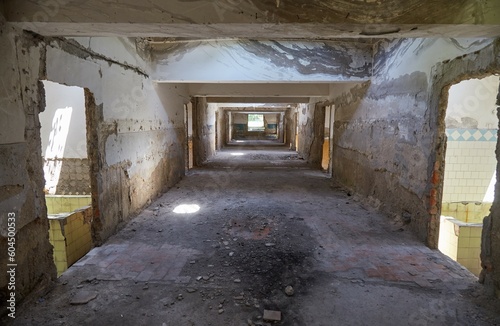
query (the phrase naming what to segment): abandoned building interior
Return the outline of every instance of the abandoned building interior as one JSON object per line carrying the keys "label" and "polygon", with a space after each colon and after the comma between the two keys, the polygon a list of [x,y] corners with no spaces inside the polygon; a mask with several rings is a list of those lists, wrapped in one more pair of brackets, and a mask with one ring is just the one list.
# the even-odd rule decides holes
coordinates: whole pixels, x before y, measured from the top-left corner
{"label": "abandoned building interior", "polygon": [[[500,152],[498,137],[500,94],[500,1],[451,0],[439,1],[252,1],[242,0],[192,1],[0,0],[0,266],[9,266],[8,246],[15,249],[15,279],[16,319],[8,317],[12,310],[2,308],[2,321],[19,325],[111,325],[118,319],[122,325],[402,325],[500,325],[500,186],[496,182]],[[12,296],[7,273],[0,277],[1,308]],[[15,216],[15,236],[9,235],[8,218]]]}

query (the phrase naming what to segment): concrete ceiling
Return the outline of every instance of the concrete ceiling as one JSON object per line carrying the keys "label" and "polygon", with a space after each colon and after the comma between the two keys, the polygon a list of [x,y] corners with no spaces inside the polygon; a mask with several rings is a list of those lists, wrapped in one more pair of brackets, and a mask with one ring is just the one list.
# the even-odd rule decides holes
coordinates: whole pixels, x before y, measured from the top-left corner
{"label": "concrete ceiling", "polygon": [[429,1],[419,0],[337,0],[333,1],[313,0],[195,0],[191,1],[175,0],[168,1],[158,0],[60,0],[44,1],[22,0],[5,0],[3,11],[7,21],[42,35],[73,36],[107,36],[197,38],[294,39],[320,39],[390,37],[495,37],[500,35],[500,1],[454,0]]}
{"label": "concrete ceiling", "polygon": [[[500,0],[479,1],[475,0],[334,0],[330,1],[316,0],[147,0],[52,0],[48,1],[28,0],[4,0],[0,5],[0,12],[10,24],[47,36],[117,36],[138,38],[156,53],[166,51],[169,58],[176,58],[172,52],[172,43],[182,59],[191,45],[179,45],[196,40],[284,40],[294,42],[309,40],[343,41],[349,40],[356,43],[346,47],[350,49],[363,49],[363,43],[368,46],[379,38],[428,37],[500,37]],[[325,97],[331,93],[333,84],[314,84],[315,81],[334,81],[332,72],[323,80],[308,80],[311,84],[304,84],[300,78],[309,76],[300,63],[301,55],[296,53],[282,53],[290,50],[282,47],[279,53],[262,56],[266,60],[267,56],[275,60],[272,64],[289,73],[290,64],[284,56],[292,57],[297,63],[295,68],[300,73],[295,81],[288,76],[284,80],[292,80],[301,84],[278,84],[274,83],[246,84],[229,84],[229,76],[224,84],[212,85],[209,80],[204,84],[192,83],[193,77],[189,88],[192,96],[207,96],[211,102],[228,103],[274,103],[278,105],[308,102],[311,97]],[[241,47],[257,46],[253,42],[243,41],[237,44]],[[337,62],[321,63],[330,70]],[[260,47],[253,54],[262,52],[262,42],[256,42]],[[160,71],[157,81],[167,76]],[[174,66],[170,63],[167,72],[172,73]],[[342,55],[327,56],[338,60]],[[348,82],[354,78],[337,78]],[[369,75],[370,66],[366,66],[368,72],[365,77]],[[352,54],[348,53],[347,58],[353,58]],[[305,53],[306,58],[311,58],[310,54]],[[249,66],[256,67],[255,61]],[[175,60],[176,64],[184,62]],[[343,63],[342,67],[350,66]]]}

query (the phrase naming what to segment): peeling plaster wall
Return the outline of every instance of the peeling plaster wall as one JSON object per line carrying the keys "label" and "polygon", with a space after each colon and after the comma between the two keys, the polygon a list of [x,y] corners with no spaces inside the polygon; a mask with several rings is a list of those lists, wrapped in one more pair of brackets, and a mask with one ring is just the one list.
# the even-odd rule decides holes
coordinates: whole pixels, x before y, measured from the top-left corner
{"label": "peeling plaster wall", "polygon": [[[146,64],[127,47],[111,38],[101,41],[100,45],[107,43],[109,53],[114,53],[113,58],[94,51],[90,42],[90,47],[82,47],[81,43],[60,38],[44,38],[16,30],[0,22],[0,45],[2,81],[0,89],[0,201],[0,248],[6,248],[6,220],[8,212],[15,212],[17,216],[17,233],[16,237],[18,270],[17,281],[18,299],[22,298],[38,286],[43,286],[55,278],[56,274],[52,256],[52,248],[48,239],[48,222],[43,190],[44,184],[39,115],[45,106],[41,79],[85,88],[87,126],[89,133],[87,150],[89,155],[93,181],[92,185],[94,214],[93,233],[94,241],[98,244],[115,232],[121,223],[129,220],[131,216],[161,192],[176,183],[184,173],[185,142],[184,105],[188,100],[186,86],[171,84],[160,89],[150,79]],[[4,274],[0,278],[1,300],[6,294],[6,278]],[[0,263],[6,265],[6,255],[0,255]]]}
{"label": "peeling plaster wall", "polygon": [[206,82],[215,81],[219,82],[248,81],[324,81],[367,80],[371,75],[372,66],[371,45],[367,43],[317,42],[303,42],[237,40],[239,41],[205,41],[186,43],[168,44],[162,51],[156,50],[155,56],[158,62],[155,78],[162,81]]}
{"label": "peeling plaster wall", "polygon": [[[88,39],[88,47],[82,47],[86,42],[80,38],[78,42],[59,40],[52,41],[47,48],[47,78],[53,81],[87,88],[95,97],[96,107],[95,117],[98,121],[95,127],[97,134],[96,144],[89,144],[97,153],[98,161],[90,163],[99,166],[97,175],[98,195],[96,214],[99,221],[94,227],[98,242],[105,239],[115,232],[117,225],[126,221],[152,198],[177,182],[184,173],[185,140],[184,125],[184,104],[188,99],[186,86],[171,84],[159,86],[152,83],[145,62],[124,42],[111,38],[98,41]],[[104,54],[98,52],[104,47],[104,43],[109,44]],[[95,50],[92,44],[97,44]]]}
{"label": "peeling plaster wall", "polygon": [[194,124],[193,129],[193,147],[194,163],[196,166],[200,166],[209,158],[215,154],[216,143],[215,142],[215,113],[218,109],[217,104],[213,103],[207,103],[206,98],[202,97],[196,97],[193,109],[193,120]]}
{"label": "peeling plaster wall", "polygon": [[[47,213],[43,189],[44,185],[43,164],[41,153],[40,123],[37,115],[44,109],[42,84],[38,80],[43,77],[44,44],[4,23],[0,17],[0,93],[0,247],[3,252],[0,256],[0,264],[5,267],[7,263],[7,218],[9,213],[15,214],[16,230],[15,240],[17,269],[16,278],[16,300],[21,300],[32,291],[45,286],[57,276],[52,257],[52,247],[49,242]],[[0,300],[5,303],[7,299],[7,274],[3,272],[0,276]]]}
{"label": "peeling plaster wall", "polygon": [[432,248],[437,245],[438,222],[434,219],[437,212],[437,188],[431,184],[435,181],[434,170],[439,168],[439,163],[435,164],[436,154],[442,144],[437,140],[438,128],[437,116],[438,108],[430,102],[431,95],[437,90],[430,88],[435,74],[434,67],[437,63],[480,50],[492,44],[493,40],[467,39],[400,39],[392,41],[381,41],[376,45],[374,59],[374,75],[371,82],[357,85],[349,89],[338,90],[342,95],[334,97],[335,111],[333,162],[333,177],[350,189],[372,199],[373,203],[385,211],[397,217],[405,216],[405,220],[413,231]]}
{"label": "peeling plaster wall", "polygon": [[297,151],[301,157],[314,167],[320,168],[322,157],[322,150],[324,138],[324,123],[325,115],[324,106],[319,102],[311,98],[311,103],[307,104],[300,104],[298,107],[298,132],[299,138]]}
{"label": "peeling plaster wall", "polygon": [[[435,197],[430,199],[432,204],[441,202],[442,190],[439,186],[442,181],[445,158],[445,119],[448,97],[448,91],[451,85],[470,78],[481,78],[500,73],[500,40],[499,38],[479,51],[472,52],[456,58],[438,63],[432,71],[432,92],[429,98],[429,106],[434,109],[431,113],[431,123],[439,124],[434,138],[435,158],[436,162],[430,183],[434,186],[431,190]],[[479,281],[485,284],[486,288],[500,297],[500,201],[498,195],[500,191],[500,182],[495,184],[495,198],[489,216],[483,220],[483,226],[481,248],[481,264],[482,270]],[[433,217],[438,218],[439,207],[431,206]],[[500,146],[497,141],[496,153],[497,162],[500,156]],[[496,107],[500,106],[500,99],[497,95]],[[497,164],[497,175],[500,175],[499,165]]]}

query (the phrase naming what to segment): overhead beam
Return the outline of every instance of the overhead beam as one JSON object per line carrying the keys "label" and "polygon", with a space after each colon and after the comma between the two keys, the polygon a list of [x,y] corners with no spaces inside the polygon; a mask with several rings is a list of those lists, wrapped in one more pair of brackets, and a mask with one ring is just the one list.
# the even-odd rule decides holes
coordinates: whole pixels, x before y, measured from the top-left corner
{"label": "overhead beam", "polygon": [[202,84],[189,84],[189,92],[191,96],[213,97],[242,97],[246,98],[253,97],[268,98],[291,97],[315,97],[328,96],[330,91],[330,86],[326,83],[248,83],[244,84],[222,83],[206,83]]}
{"label": "overhead beam", "polygon": [[[237,82],[275,82],[279,81],[298,82],[339,82],[368,80],[372,74],[372,60],[373,49],[371,44],[365,42],[317,41],[276,41],[236,40],[212,40],[187,43],[171,44],[159,48],[155,46],[152,51],[157,63],[154,78],[159,81],[184,82],[232,83]],[[304,94],[304,96],[317,96],[313,94]],[[259,93],[258,95],[268,95]]]}
{"label": "overhead beam", "polygon": [[309,103],[310,97],[207,97],[207,102],[212,103],[272,103],[282,103],[286,104],[291,103],[289,104],[296,103]]}
{"label": "overhead beam", "polygon": [[134,0],[50,0],[44,1],[22,0],[4,0],[6,21],[44,35],[75,36],[139,36],[215,38],[224,37],[251,38],[322,38],[329,39],[341,37],[411,37],[434,36],[465,37],[493,37],[499,35],[500,17],[500,0],[484,1],[479,4],[477,0],[426,0],[393,0],[375,1],[341,0],[334,1],[312,0],[268,1],[262,0],[248,1],[218,0],[180,1],[148,0],[138,2]]}

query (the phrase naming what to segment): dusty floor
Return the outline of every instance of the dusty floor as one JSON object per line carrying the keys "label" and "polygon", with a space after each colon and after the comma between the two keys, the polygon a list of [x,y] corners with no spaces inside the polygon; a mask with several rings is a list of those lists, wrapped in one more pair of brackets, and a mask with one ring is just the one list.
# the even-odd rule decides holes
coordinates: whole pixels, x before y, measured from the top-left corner
{"label": "dusty floor", "polygon": [[[23,306],[13,325],[232,325],[267,325],[263,318],[264,309],[281,311],[282,321],[268,323],[276,325],[500,325],[500,304],[486,298],[475,277],[439,252],[427,248],[410,233],[384,216],[362,205],[339,188],[333,187],[331,180],[323,172],[308,169],[296,155],[283,149],[258,153],[240,148],[232,148],[220,153],[203,168],[192,170],[178,185],[162,196],[104,245],[93,250],[58,279],[56,286],[49,294]],[[174,208],[184,204],[199,206],[199,211],[192,213],[173,213]],[[71,301],[81,294],[94,299],[85,304],[72,305]],[[285,292],[286,286],[293,286],[294,295],[288,296]]]}

